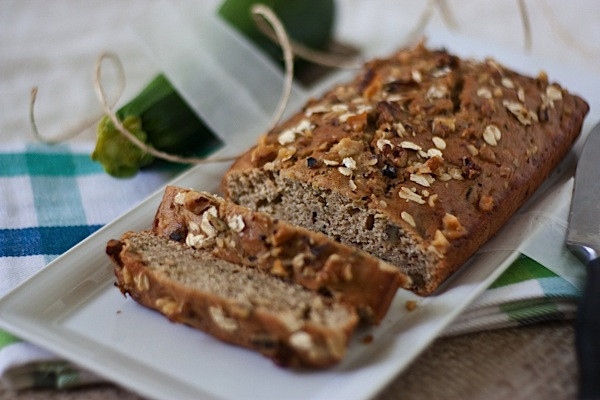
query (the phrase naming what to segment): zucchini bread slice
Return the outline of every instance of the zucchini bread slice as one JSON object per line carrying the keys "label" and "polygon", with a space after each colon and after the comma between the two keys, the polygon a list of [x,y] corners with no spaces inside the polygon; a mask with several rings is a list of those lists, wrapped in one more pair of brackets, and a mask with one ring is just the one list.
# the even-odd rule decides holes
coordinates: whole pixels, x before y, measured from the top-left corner
{"label": "zucchini bread slice", "polygon": [[213,194],[168,185],[153,222],[153,232],[230,262],[260,269],[286,280],[297,282],[307,288],[340,299],[356,306],[362,318],[369,322],[378,323],[386,313],[399,287],[410,287],[410,279],[392,266],[358,249],[341,244],[322,234],[305,229],[235,204]]}
{"label": "zucchini bread slice", "polygon": [[128,293],[138,303],[162,313],[172,321],[186,324],[206,332],[224,341],[255,350],[285,366],[328,367],[340,361],[346,352],[349,340],[359,320],[354,307],[309,290],[295,283],[285,281],[258,269],[244,267],[213,256],[207,252],[200,252],[181,243],[145,231],[139,233],[127,232],[118,240],[111,240],[105,250],[114,263],[117,285],[124,294]]}

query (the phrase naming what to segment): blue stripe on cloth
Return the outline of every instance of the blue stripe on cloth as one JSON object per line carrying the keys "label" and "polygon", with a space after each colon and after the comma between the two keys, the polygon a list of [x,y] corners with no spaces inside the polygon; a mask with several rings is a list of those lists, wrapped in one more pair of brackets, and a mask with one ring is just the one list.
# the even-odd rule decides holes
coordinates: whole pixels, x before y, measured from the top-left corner
{"label": "blue stripe on cloth", "polygon": [[63,253],[94,232],[99,229],[102,225],[80,225],[78,226],[48,227],[41,227],[17,229],[0,229],[0,257],[14,257],[36,255],[55,255]]}
{"label": "blue stripe on cloth", "polygon": [[566,297],[579,298],[581,295],[581,291],[570,283],[564,279],[560,277],[546,277],[544,278],[539,278],[538,281],[546,297],[555,297],[568,298]]}

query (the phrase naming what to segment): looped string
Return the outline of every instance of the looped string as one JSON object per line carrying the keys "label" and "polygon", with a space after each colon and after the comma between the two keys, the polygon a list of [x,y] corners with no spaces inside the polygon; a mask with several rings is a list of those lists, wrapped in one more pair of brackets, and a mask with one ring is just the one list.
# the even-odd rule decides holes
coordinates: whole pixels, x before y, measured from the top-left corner
{"label": "looped string", "polygon": [[[36,139],[47,144],[59,144],[76,136],[85,130],[93,126],[102,118],[104,114],[100,112],[79,122],[59,135],[54,136],[50,138],[42,136],[39,131],[35,117],[34,108],[37,97],[38,89],[37,87],[33,87],[30,94],[29,117],[32,132]],[[110,103],[111,107],[115,106],[124,91],[126,78],[125,78],[124,69],[121,62],[116,54],[108,52],[103,56],[112,60],[116,67],[118,78],[117,82],[118,86],[117,92],[114,99]]]}
{"label": "looped string", "polygon": [[[282,23],[271,9],[261,4],[254,4],[251,9],[254,20],[259,24],[264,25],[264,20],[269,24],[275,34],[278,43],[282,49],[284,60],[285,69],[284,84],[278,104],[270,122],[268,131],[272,130],[279,122],[287,106],[292,89],[294,73],[294,56],[289,37]],[[257,18],[262,16],[262,19]]]}
{"label": "looped string", "polygon": [[102,62],[106,59],[111,59],[107,53],[102,53],[98,58],[96,62],[95,71],[94,88],[99,99],[105,115],[107,115],[113,123],[118,131],[127,138],[130,142],[143,151],[157,158],[173,162],[195,164],[211,162],[222,162],[235,160],[238,156],[232,157],[212,157],[204,158],[182,157],[158,150],[153,147],[146,144],[133,135],[125,128],[120,120],[113,110],[114,106],[111,106],[108,102],[101,83],[102,67]]}
{"label": "looped string", "polygon": [[524,50],[527,52],[531,52],[532,46],[532,37],[531,30],[530,21],[527,9],[524,0],[518,0],[518,3],[524,31]]}
{"label": "looped string", "polygon": [[[106,114],[112,121],[119,132],[135,145],[144,151],[158,158],[173,162],[197,164],[202,163],[232,161],[240,156],[198,158],[190,157],[182,157],[164,152],[147,145],[138,139],[126,129],[116,115],[113,110],[124,89],[125,83],[125,76],[123,67],[119,59],[115,54],[107,52],[99,56],[96,63],[94,87],[103,108],[104,114],[95,115],[82,121],[59,136],[52,138],[43,137],[39,132],[34,115],[34,107],[38,91],[37,87],[32,88],[29,112],[29,116],[33,134],[39,141],[50,144],[56,144],[69,139],[95,124]],[[298,57],[322,66],[339,68],[356,69],[361,67],[363,61],[354,57],[338,54],[320,52],[309,48],[289,38],[283,25],[270,8],[260,4],[252,6],[252,13],[258,29],[282,48],[285,67],[284,83],[278,104],[269,124],[269,132],[277,125],[285,111],[288,103],[292,88],[294,71],[294,56]],[[438,8],[445,24],[452,29],[458,29],[458,24],[445,0],[429,0],[414,29],[407,36],[407,43],[415,42],[421,35],[430,21],[436,7]],[[102,63],[105,59],[109,59],[115,64],[118,74],[119,91],[112,103],[107,100],[101,82],[101,69]],[[529,16],[524,0],[517,0],[519,8],[524,31],[524,47],[527,52],[531,50],[532,37]],[[560,29],[561,37],[568,42],[578,43],[564,29]],[[544,8],[547,17],[556,26],[557,22],[549,10]]]}
{"label": "looped string", "polygon": [[[364,61],[359,59],[341,54],[329,53],[323,52],[309,48],[289,37],[288,41],[294,56],[321,66],[336,68],[353,69],[359,69],[363,65]],[[271,26],[260,19],[255,19],[256,25],[260,32],[272,41],[281,45],[282,43],[278,36]],[[260,5],[254,5],[253,11],[258,7],[267,8]]]}

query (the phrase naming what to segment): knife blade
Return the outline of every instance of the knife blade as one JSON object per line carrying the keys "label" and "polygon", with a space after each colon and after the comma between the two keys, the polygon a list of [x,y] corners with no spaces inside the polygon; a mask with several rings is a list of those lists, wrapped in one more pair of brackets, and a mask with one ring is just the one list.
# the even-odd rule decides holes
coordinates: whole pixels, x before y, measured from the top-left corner
{"label": "knife blade", "polygon": [[575,338],[579,372],[579,399],[600,399],[600,178],[600,123],[592,129],[587,138],[576,168],[574,189],[569,216],[569,222],[566,243],[568,249],[586,265],[587,274],[582,297],[579,304],[575,328]]}

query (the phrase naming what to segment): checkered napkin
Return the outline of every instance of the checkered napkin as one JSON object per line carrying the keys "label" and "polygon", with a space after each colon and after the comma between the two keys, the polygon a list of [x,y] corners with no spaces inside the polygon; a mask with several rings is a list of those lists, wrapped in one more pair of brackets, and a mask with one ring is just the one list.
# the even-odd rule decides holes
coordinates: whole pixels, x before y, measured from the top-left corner
{"label": "checkered napkin", "polygon": [[[0,149],[0,296],[4,295],[18,284],[103,225],[114,219],[164,184],[183,169],[164,164],[156,168],[145,170],[132,179],[115,179],[104,173],[101,167],[89,159],[91,147],[71,145],[49,146],[38,144],[24,144],[16,147]],[[523,325],[545,320],[572,318],[575,312],[579,290],[562,278],[529,258],[521,255],[508,269],[444,334],[452,335],[481,330]],[[16,389],[34,387],[69,387],[98,382],[103,379],[31,344],[23,342],[6,332],[0,331],[0,375],[5,385]]]}

